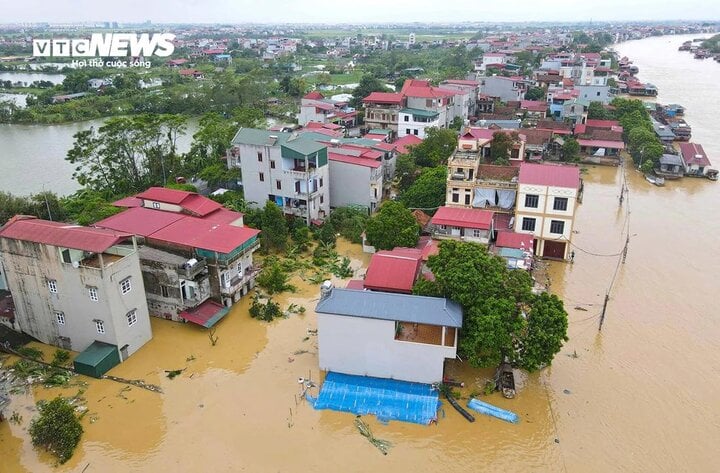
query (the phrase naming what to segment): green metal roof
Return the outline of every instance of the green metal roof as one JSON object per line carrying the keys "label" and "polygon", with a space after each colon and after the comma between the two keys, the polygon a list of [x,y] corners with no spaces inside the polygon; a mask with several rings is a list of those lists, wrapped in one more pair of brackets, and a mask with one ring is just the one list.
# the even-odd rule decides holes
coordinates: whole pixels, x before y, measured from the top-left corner
{"label": "green metal roof", "polygon": [[392,131],[388,129],[370,129],[368,132],[368,134],[379,134],[386,135],[390,133]]}
{"label": "green metal roof", "polygon": [[96,366],[110,355],[117,352],[117,346],[98,341],[94,341],[91,345],[82,352],[74,359],[74,363],[81,363],[90,366]]}
{"label": "green metal roof", "polygon": [[411,114],[414,116],[417,116],[431,118],[438,116],[440,114],[437,112],[429,111],[425,110],[409,108],[400,109],[400,113]]}
{"label": "green metal roof", "polygon": [[306,156],[316,153],[325,148],[326,148],[326,145],[317,142],[300,134],[299,136],[287,140],[283,145],[284,146]]}
{"label": "green metal roof", "polygon": [[231,142],[234,144],[244,144],[264,146],[272,146],[275,144],[283,144],[290,138],[291,133],[249,128],[240,128]]}

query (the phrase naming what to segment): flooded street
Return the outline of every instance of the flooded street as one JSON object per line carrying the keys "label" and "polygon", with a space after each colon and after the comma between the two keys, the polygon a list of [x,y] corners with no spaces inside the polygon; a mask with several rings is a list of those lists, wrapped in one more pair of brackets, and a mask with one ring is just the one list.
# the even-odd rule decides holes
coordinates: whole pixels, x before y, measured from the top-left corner
{"label": "flooded street", "polygon": [[[634,170],[625,171],[630,195],[620,208],[617,202],[623,180],[623,169],[592,167],[584,174],[585,194],[575,224],[575,264],[550,263],[551,290],[565,299],[569,317],[569,340],[550,368],[528,376],[518,375],[518,398],[508,401],[497,394],[481,398],[521,415],[517,426],[477,414],[471,425],[444,401],[437,425],[425,426],[367,419],[375,435],[394,444],[385,457],[356,431],[351,414],[315,410],[304,401],[297,401],[299,376],[319,380],[316,337],[306,331],[316,328],[315,305],[320,289],[295,277],[298,292],[275,298],[285,308],[292,302],[305,306],[308,313],[266,323],[249,318],[247,297],[217,326],[218,345],[212,347],[206,331],[194,326],[152,319],[153,340],[109,374],[162,385],[163,395],[105,380],[89,380],[85,396],[89,413],[82,422],[86,433],[70,462],[54,468],[52,458],[33,449],[27,431],[35,401],[60,393],[71,397],[79,388],[53,389],[35,388],[30,396],[16,395],[8,412],[17,411],[23,418],[21,424],[0,423],[0,472],[134,472],[138,471],[287,472],[389,472],[485,471],[530,472],[707,472],[718,471],[720,431],[720,321],[715,304],[720,287],[716,274],[720,263],[720,183],[687,178],[655,188]],[[715,166],[720,165],[720,139],[708,108],[720,102],[720,88],[705,88],[720,72],[720,64],[689,59],[693,67],[715,68],[712,76],[674,72],[675,76],[652,76],[652,71],[672,59],[684,37],[662,37],[616,46],[639,66],[641,79],[658,85],[662,100],[685,104],[695,140],[703,144]],[[464,397],[478,391],[491,372],[456,364],[451,375],[465,381]],[[356,271],[370,259],[355,245],[339,242],[338,252],[351,258]],[[615,279],[602,332],[597,331],[604,295]],[[626,265],[618,261],[629,228],[630,242]],[[164,370],[184,369],[181,375],[170,381]]]}

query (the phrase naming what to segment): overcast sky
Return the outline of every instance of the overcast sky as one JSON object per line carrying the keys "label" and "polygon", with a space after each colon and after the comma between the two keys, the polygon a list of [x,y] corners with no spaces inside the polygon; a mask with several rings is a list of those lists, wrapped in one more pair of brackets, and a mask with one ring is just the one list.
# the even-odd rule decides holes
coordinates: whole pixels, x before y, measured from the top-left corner
{"label": "overcast sky", "polygon": [[629,21],[681,19],[696,20],[720,20],[720,0],[468,0],[364,0],[354,1],[322,0],[118,0],[114,1],[82,0],[0,0],[0,23],[29,22],[69,22],[102,21],[137,22],[149,20],[155,23],[288,23],[299,22],[308,23],[419,22],[502,21],[609,21],[625,20]]}

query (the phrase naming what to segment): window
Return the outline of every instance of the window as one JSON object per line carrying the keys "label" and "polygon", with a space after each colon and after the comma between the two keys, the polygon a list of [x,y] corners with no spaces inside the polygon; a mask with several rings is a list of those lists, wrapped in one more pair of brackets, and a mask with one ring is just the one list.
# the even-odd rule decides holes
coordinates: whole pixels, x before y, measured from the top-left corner
{"label": "window", "polygon": [[282,189],[281,180],[276,180],[276,187],[279,191],[280,190]]}
{"label": "window", "polygon": [[409,121],[409,117],[408,115],[404,115],[404,121],[407,122]]}
{"label": "window", "polygon": [[527,231],[534,231],[535,229],[536,223],[536,219],[534,218],[530,218],[524,217],[522,223],[522,230]]}
{"label": "window", "polygon": [[600,98],[601,93],[599,90],[596,94],[598,98],[599,96]]}
{"label": "window", "polygon": [[136,309],[134,309],[129,312],[126,315],[128,326],[130,326],[134,325],[137,321]]}
{"label": "window", "polygon": [[466,194],[465,197],[465,205],[470,205],[471,196],[470,194]]}
{"label": "window", "polygon": [[260,182],[264,182],[264,173],[260,172],[259,175],[259,180]]}
{"label": "window", "polygon": [[525,207],[532,208],[538,208],[539,198],[539,196],[534,194],[527,194],[525,197]]}
{"label": "window", "polygon": [[411,129],[406,129],[406,135],[410,135],[411,133]]}
{"label": "window", "polygon": [[61,254],[62,256],[62,261],[65,263],[71,263],[72,261],[71,262],[70,250],[68,249],[64,249]]}
{"label": "window", "polygon": [[459,201],[459,194],[457,193],[453,193],[452,196],[452,202],[454,203],[458,203]]}
{"label": "window", "polygon": [[323,187],[323,179],[322,176],[319,180],[319,187]]}
{"label": "window", "polygon": [[160,209],[161,206],[159,202],[152,202],[152,207],[155,209]]}
{"label": "window", "polygon": [[414,135],[416,135],[417,137],[418,133],[418,129],[415,129],[414,131]]}
{"label": "window", "polygon": [[96,327],[97,333],[102,334],[106,333],[105,332],[104,323],[102,320],[95,320]]}
{"label": "window", "polygon": [[323,204],[324,202],[324,195],[321,194],[320,197],[320,203]]}
{"label": "window", "polygon": [[262,162],[263,160],[262,152],[257,152],[257,158],[258,162]]}
{"label": "window", "polygon": [[564,230],[564,221],[555,220],[551,220],[550,229],[550,233],[557,234],[563,234]]}
{"label": "window", "polygon": [[566,198],[555,197],[554,199],[553,208],[555,210],[562,211],[566,211],[567,209],[568,199]]}
{"label": "window", "polygon": [[162,285],[160,285],[160,290],[162,298],[163,297],[169,297],[169,293],[168,286]]}
{"label": "window", "polygon": [[122,294],[126,294],[130,292],[131,290],[131,278],[126,278],[120,282],[120,286],[121,292]]}
{"label": "window", "polygon": [[275,169],[275,162],[276,161],[272,160],[270,162],[270,167],[271,169]]}
{"label": "window", "polygon": [[57,281],[55,280],[48,280],[47,285],[48,283],[48,288],[50,293],[58,293],[57,285]]}
{"label": "window", "polygon": [[99,299],[98,295],[98,291],[96,287],[89,287],[88,290],[90,299],[93,301],[98,301]]}
{"label": "window", "polygon": [[433,100],[431,99],[426,99],[426,106],[427,108],[431,108],[433,105]]}
{"label": "window", "polygon": [[479,229],[473,229],[473,237],[476,238],[480,238],[481,236],[481,230]]}
{"label": "window", "polygon": [[55,313],[57,324],[62,325],[66,324],[65,323],[65,317],[63,312],[55,312]]}

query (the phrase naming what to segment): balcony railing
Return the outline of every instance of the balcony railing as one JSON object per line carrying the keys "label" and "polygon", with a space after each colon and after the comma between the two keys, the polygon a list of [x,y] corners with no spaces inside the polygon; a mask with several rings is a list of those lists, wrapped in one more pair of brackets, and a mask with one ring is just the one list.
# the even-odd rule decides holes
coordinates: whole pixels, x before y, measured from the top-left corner
{"label": "balcony railing", "polygon": [[178,275],[184,279],[190,280],[194,278],[207,267],[207,261],[204,259],[202,259],[197,261],[194,265],[190,266],[178,266],[177,271]]}
{"label": "balcony railing", "polygon": [[243,276],[237,275],[230,280],[229,285],[221,286],[220,292],[225,295],[233,295],[239,290],[246,284],[257,276],[261,269],[262,268],[252,266],[245,269]]}

